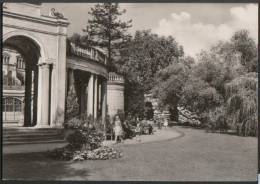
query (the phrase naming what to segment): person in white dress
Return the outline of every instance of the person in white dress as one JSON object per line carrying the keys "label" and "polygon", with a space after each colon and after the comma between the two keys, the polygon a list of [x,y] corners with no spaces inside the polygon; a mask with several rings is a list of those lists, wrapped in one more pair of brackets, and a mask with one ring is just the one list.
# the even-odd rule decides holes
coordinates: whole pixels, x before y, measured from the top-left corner
{"label": "person in white dress", "polygon": [[116,115],[115,120],[114,132],[115,134],[115,142],[116,144],[118,139],[121,141],[119,142],[123,142],[123,137],[122,139],[123,134],[123,130],[121,122],[118,115]]}
{"label": "person in white dress", "polygon": [[166,129],[168,126],[168,121],[165,117],[164,122],[163,124]]}

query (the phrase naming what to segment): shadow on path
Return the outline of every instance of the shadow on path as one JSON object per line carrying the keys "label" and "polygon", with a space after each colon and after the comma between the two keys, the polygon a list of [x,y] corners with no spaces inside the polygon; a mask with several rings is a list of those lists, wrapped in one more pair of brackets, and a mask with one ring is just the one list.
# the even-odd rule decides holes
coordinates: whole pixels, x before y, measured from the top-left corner
{"label": "shadow on path", "polygon": [[85,169],[76,169],[71,166],[72,161],[59,161],[50,159],[46,157],[46,153],[28,153],[24,154],[13,154],[3,155],[3,179],[12,180],[16,179],[23,180],[61,180],[67,178],[75,178],[80,177],[80,178],[84,177],[86,180],[89,175],[89,170]]}

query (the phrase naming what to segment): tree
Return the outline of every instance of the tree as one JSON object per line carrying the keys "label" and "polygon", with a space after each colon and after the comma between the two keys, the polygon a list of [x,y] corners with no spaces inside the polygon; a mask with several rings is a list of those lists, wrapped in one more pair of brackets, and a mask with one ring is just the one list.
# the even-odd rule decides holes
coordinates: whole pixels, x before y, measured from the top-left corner
{"label": "tree", "polygon": [[123,47],[120,51],[120,57],[115,62],[119,72],[125,76],[127,82],[125,84],[125,93],[126,99],[125,108],[129,112],[140,115],[143,114],[145,107],[143,102],[145,93],[150,93],[156,82],[156,73],[161,70],[165,68],[174,62],[178,58],[182,56],[181,48],[175,40],[171,37],[161,37],[156,34],[152,34],[150,30],[144,30],[142,31],[136,31],[134,38]]}
{"label": "tree", "polygon": [[246,136],[251,135],[255,136],[257,133],[258,120],[257,115],[257,93],[258,73],[249,73],[236,78],[230,82],[225,85],[226,93],[228,98],[227,103],[227,112],[229,125],[230,124],[237,127],[238,134]]}
{"label": "tree", "polygon": [[154,113],[153,106],[151,102],[146,102],[145,105],[144,110],[144,114],[145,118],[149,120],[153,119]]}
{"label": "tree", "polygon": [[248,72],[256,72],[257,70],[257,48],[256,44],[252,38],[250,37],[249,36],[249,32],[246,30],[241,30],[239,31],[238,31],[233,35],[231,39],[231,43],[234,45],[234,49],[239,52],[241,53],[241,64],[247,68]]}
{"label": "tree", "polygon": [[81,46],[83,41],[82,38],[82,36],[81,35],[77,33],[73,33],[73,34],[70,38],[69,36],[69,41],[73,43],[77,46]]}
{"label": "tree", "polygon": [[230,127],[233,129],[237,129],[238,135],[257,135],[257,73],[249,71],[254,70],[253,62],[257,57],[254,41],[248,36],[248,32],[243,30],[235,33],[230,41],[226,42],[221,41],[211,47],[209,51],[204,51],[199,54],[198,58],[198,62],[195,66],[191,68],[191,74],[184,87],[180,104],[192,111],[197,113],[202,117],[204,117],[204,123],[215,128],[225,128]]}
{"label": "tree", "polygon": [[142,31],[136,31],[134,38],[123,47],[120,51],[120,58],[116,62],[117,68],[119,68],[119,72],[134,79],[144,88],[144,92],[148,92],[153,88],[155,80],[155,76],[158,71],[164,69],[184,54],[181,51],[180,47],[173,37],[169,36],[170,37],[161,37],[156,34],[151,33],[151,30],[144,30]]}
{"label": "tree", "polygon": [[138,82],[133,80],[128,80],[130,79],[126,78],[125,83],[125,113],[126,111],[128,115],[139,117],[143,117],[144,107],[144,93],[143,88]]}
{"label": "tree", "polygon": [[159,100],[159,105],[162,108],[166,106],[171,113],[171,116],[173,120],[178,121],[178,111],[177,107],[181,98],[183,91],[184,84],[185,84],[188,78],[189,74],[189,68],[185,65],[182,63],[173,63],[164,69],[158,72],[156,76],[157,80],[155,87],[153,89],[153,93]]}
{"label": "tree", "polygon": [[98,2],[92,10],[88,13],[92,16],[92,19],[88,20],[88,25],[85,31],[89,35],[89,39],[92,45],[105,49],[108,55],[108,64],[110,72],[115,70],[115,69],[112,63],[112,57],[118,47],[127,40],[129,40],[130,36],[127,32],[128,28],[130,28],[132,20],[126,21],[125,22],[120,20],[119,17],[127,11],[125,10],[120,11],[119,8],[118,3],[105,3],[99,4]]}

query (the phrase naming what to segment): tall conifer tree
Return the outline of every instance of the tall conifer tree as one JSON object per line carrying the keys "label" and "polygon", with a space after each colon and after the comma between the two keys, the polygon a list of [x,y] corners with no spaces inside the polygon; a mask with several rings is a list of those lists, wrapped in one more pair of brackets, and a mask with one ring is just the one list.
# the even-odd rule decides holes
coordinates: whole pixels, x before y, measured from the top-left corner
{"label": "tall conifer tree", "polygon": [[130,38],[130,36],[127,32],[128,28],[132,26],[131,24],[132,20],[127,21],[123,21],[118,18],[127,11],[125,10],[120,10],[118,4],[119,3],[103,3],[101,4],[99,3],[94,6],[89,13],[92,17],[92,19],[88,20],[88,25],[86,31],[93,46],[99,47],[103,49],[107,52],[108,56],[108,65],[110,71],[115,71],[115,67],[112,62],[113,58],[113,54],[115,54],[116,50],[119,46]]}

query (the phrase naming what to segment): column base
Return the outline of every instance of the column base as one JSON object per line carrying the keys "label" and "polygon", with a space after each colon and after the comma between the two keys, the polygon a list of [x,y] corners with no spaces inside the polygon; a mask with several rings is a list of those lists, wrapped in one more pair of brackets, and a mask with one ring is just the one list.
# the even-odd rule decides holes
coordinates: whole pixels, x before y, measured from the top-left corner
{"label": "column base", "polygon": [[18,126],[22,126],[20,127],[24,126],[24,119],[21,119],[20,121],[19,119]]}
{"label": "column base", "polygon": [[64,129],[64,126],[62,125],[51,125],[50,128],[63,129]]}
{"label": "column base", "polygon": [[51,128],[50,125],[46,125],[38,124],[35,126],[33,127],[37,128]]}

